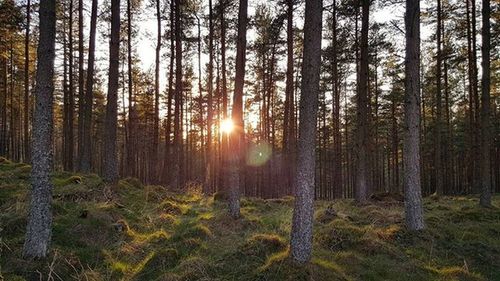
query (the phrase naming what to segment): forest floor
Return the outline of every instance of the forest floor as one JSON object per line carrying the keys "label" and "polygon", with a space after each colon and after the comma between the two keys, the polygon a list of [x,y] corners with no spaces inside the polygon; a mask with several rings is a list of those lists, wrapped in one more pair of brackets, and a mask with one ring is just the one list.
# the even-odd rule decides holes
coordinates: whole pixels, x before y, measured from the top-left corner
{"label": "forest floor", "polygon": [[410,233],[405,230],[402,203],[387,197],[364,206],[358,206],[351,200],[340,200],[333,202],[316,201],[313,260],[307,267],[295,267],[287,258],[288,244],[293,204],[293,198],[269,200],[242,198],[241,218],[235,221],[227,215],[226,204],[192,191],[181,193],[170,192],[159,186],[145,186],[135,179],[123,179],[115,187],[107,187],[98,176],[58,172],[53,175],[54,191],[52,252],[46,260],[26,261],[21,257],[26,221],[30,166],[0,159],[0,280],[256,280],[500,280],[500,196],[494,196],[494,208],[479,208],[476,197],[433,197],[424,199],[427,229],[418,233]]}

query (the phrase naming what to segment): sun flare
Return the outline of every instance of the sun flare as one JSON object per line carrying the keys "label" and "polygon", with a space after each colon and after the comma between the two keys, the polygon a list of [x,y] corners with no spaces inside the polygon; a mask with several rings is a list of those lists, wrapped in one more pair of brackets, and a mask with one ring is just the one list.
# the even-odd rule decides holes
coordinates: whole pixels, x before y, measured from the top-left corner
{"label": "sun flare", "polygon": [[221,127],[221,131],[226,134],[230,134],[234,129],[234,124],[232,120],[232,119],[227,118],[229,119],[222,120],[220,125]]}

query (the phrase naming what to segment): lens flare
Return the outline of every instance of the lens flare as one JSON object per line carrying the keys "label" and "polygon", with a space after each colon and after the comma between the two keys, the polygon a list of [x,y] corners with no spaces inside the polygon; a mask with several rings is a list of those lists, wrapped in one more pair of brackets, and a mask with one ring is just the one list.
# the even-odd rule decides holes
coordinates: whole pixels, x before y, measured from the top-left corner
{"label": "lens flare", "polygon": [[272,148],[268,143],[264,142],[262,142],[255,144],[251,144],[247,152],[246,161],[247,165],[255,167],[261,166],[265,164],[271,158],[272,154]]}

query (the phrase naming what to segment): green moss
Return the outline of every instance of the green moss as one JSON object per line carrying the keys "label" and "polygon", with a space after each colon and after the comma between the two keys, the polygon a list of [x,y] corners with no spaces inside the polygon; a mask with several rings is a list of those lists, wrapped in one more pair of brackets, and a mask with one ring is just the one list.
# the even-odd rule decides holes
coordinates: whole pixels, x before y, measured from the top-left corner
{"label": "green moss", "polygon": [[254,255],[266,255],[280,251],[286,250],[287,245],[286,241],[279,236],[275,234],[266,234],[258,233],[260,234],[255,234],[248,238],[246,242],[243,246],[242,250],[245,254]]}
{"label": "green moss", "polygon": [[188,228],[187,229],[184,233],[184,237],[196,238],[205,239],[213,236],[212,232],[210,230],[207,226],[201,224],[197,224],[193,226]]}
{"label": "green moss", "polygon": [[336,219],[330,223],[324,228],[319,231],[318,235],[315,236],[316,242],[320,245],[334,251],[342,250],[361,244],[363,236],[366,234],[367,230],[366,228],[356,226],[344,220],[340,219]]}
{"label": "green moss", "polygon": [[[314,244],[311,263],[299,267],[288,259],[288,246],[293,208],[291,198],[266,200],[251,198],[241,198],[241,216],[237,221],[228,215],[226,204],[203,196],[196,190],[183,193],[173,193],[160,186],[143,186],[135,179],[122,180],[118,186],[108,188],[97,175],[79,175],[66,172],[53,172],[54,185],[52,253],[58,253],[42,261],[26,261],[21,258],[29,199],[29,173],[27,165],[0,159],[0,231],[1,243],[0,268],[4,278],[15,277],[38,280],[40,276],[31,274],[37,270],[47,279],[48,265],[55,257],[54,268],[62,280],[231,280],[247,281],[266,280],[499,280],[500,270],[496,263],[500,260],[500,209],[496,208],[479,208],[477,197],[471,196],[428,198],[424,200],[427,230],[412,233],[405,229],[403,205],[395,200],[384,198],[363,206],[356,205],[352,200],[320,201],[315,202]],[[493,205],[499,206],[500,196],[493,196]],[[104,189],[112,191],[112,196],[104,196]]]}
{"label": "green moss", "polygon": [[183,206],[178,203],[167,199],[160,203],[157,209],[163,213],[168,214],[175,215],[179,215],[183,213]]}
{"label": "green moss", "polygon": [[69,185],[73,185],[71,184],[77,185],[82,183],[82,177],[80,176],[78,176],[74,175],[76,176],[71,176],[67,178],[54,178],[52,181],[54,185],[54,187],[63,187]]}
{"label": "green moss", "polygon": [[136,178],[129,177],[124,179],[123,179],[118,182],[118,186],[122,188],[131,188],[142,189],[143,187],[143,185],[140,180]]}
{"label": "green moss", "polygon": [[170,248],[163,249],[159,249],[151,254],[153,255],[148,255],[147,259],[141,267],[137,268],[138,272],[134,274],[136,280],[154,280],[163,275],[167,271],[171,269],[178,263],[180,258],[179,254],[176,249]]}
{"label": "green moss", "polygon": [[187,258],[183,259],[178,267],[181,273],[180,280],[186,280],[184,281],[193,280],[211,280],[209,271],[207,270],[208,266],[207,262],[202,258],[197,256],[187,257]]}

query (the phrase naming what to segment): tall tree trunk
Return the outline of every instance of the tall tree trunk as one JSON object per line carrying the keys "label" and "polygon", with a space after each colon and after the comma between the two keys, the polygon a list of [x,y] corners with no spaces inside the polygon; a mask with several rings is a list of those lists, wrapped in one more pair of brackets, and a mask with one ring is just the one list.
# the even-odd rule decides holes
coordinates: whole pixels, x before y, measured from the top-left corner
{"label": "tall tree trunk", "polygon": [[173,162],[174,160],[171,182],[172,187],[179,187],[179,185],[183,183],[182,174],[182,169],[183,165],[182,161],[183,157],[182,153],[182,132],[181,121],[182,117],[181,112],[183,88],[182,87],[182,42],[181,33],[182,29],[181,22],[181,0],[175,0],[175,59],[176,63],[175,80],[175,98],[174,121],[174,153]]}
{"label": "tall tree trunk", "polygon": [[342,198],[343,187],[342,174],[342,151],[341,144],[342,146],[340,115],[340,87],[339,82],[340,82],[338,70],[338,61],[337,24],[337,7],[336,0],[333,1],[333,21],[332,26],[333,34],[332,38],[333,54],[333,96],[332,100],[333,134],[334,160],[333,172],[334,174],[333,178],[334,184],[334,198]]}
{"label": "tall tree trunk", "polygon": [[404,179],[403,179],[405,199],[405,211],[406,225],[412,231],[424,229],[424,222],[421,189],[420,160],[420,5],[419,0],[407,0],[405,17],[406,37],[405,82],[404,113],[404,122],[403,159]]}
{"label": "tall tree trunk", "polygon": [[437,34],[437,55],[436,78],[436,83],[437,87],[436,92],[436,125],[435,162],[436,192],[438,195],[442,195],[444,191],[443,188],[443,178],[442,155],[442,104],[441,81],[441,65],[442,61],[441,40],[441,25],[442,23],[441,0],[437,0],[437,28],[436,26]]}
{"label": "tall tree trunk", "polygon": [[467,33],[467,42],[468,64],[468,88],[469,96],[468,94],[469,117],[469,135],[468,139],[469,159],[468,164],[469,169],[468,173],[469,185],[472,187],[475,181],[476,161],[475,161],[477,157],[475,151],[474,152],[475,146],[474,142],[475,140],[475,122],[474,115],[475,117],[474,102],[474,87],[475,83],[474,82],[477,78],[474,71],[475,67],[473,57],[472,39],[471,24],[470,0],[466,0],[466,11]]}
{"label": "tall tree trunk", "polygon": [[[68,48],[67,39],[67,35],[68,33],[66,27],[67,18],[66,15],[66,2],[63,2],[62,5],[62,42],[62,53],[63,61],[62,59],[63,67],[63,79],[62,83],[63,97],[62,136],[62,150],[61,148],[62,156],[62,162],[64,170],[68,170],[68,165],[69,159],[67,143],[68,123],[69,102],[68,85],[68,55],[67,46]],[[57,149],[56,154],[57,156]]]}
{"label": "tall tree trunk", "polygon": [[297,152],[297,168],[294,182],[296,199],[293,213],[290,248],[290,254],[294,262],[300,264],[304,264],[310,261],[312,252],[313,216],[314,211],[313,208],[315,177],[315,164],[316,160],[315,153],[316,128],[318,104],[319,86],[321,58],[322,16],[322,0],[312,0],[306,2],[305,12],[304,33],[304,41],[302,73],[302,78],[300,96],[300,109],[299,134]]}
{"label": "tall tree trunk", "polygon": [[129,176],[137,176],[137,164],[136,162],[137,158],[136,135],[135,131],[136,125],[136,121],[134,107],[133,79],[132,74],[133,69],[132,54],[132,34],[132,27],[131,4],[131,0],[127,0],[127,64],[128,94],[128,106],[127,139],[127,167],[128,165],[127,174]]}
{"label": "tall tree trunk", "polygon": [[74,66],[73,48],[73,0],[70,0],[70,4],[69,7],[70,11],[69,22],[69,69],[69,93],[68,97],[69,101],[68,122],[68,134],[67,138],[68,154],[70,156],[70,160],[68,162],[68,170],[72,171],[74,168],[74,109],[75,105],[74,96],[74,89],[73,70]]}
{"label": "tall tree trunk", "polygon": [[481,153],[480,168],[481,174],[480,181],[481,189],[480,204],[483,206],[491,206],[492,189],[491,186],[491,173],[490,150],[491,141],[490,106],[490,43],[490,0],[483,0],[482,5],[482,77],[481,100]]}
{"label": "tall tree trunk", "polygon": [[[200,109],[200,119],[199,123],[200,131],[200,137],[201,143],[200,147],[202,156],[201,163],[202,161],[202,167],[205,167],[206,163],[206,158],[204,130],[204,123],[203,119],[204,115],[203,104],[203,96],[202,77],[201,48],[202,41],[201,32],[201,22],[200,17],[196,15],[198,31],[198,43],[197,47],[198,55],[198,86],[199,98],[198,105]],[[206,188],[205,184],[203,187]],[[206,192],[206,190],[203,191]]]}
{"label": "tall tree trunk", "polygon": [[286,76],[285,99],[284,117],[283,136],[283,148],[285,149],[285,153],[289,154],[288,153],[290,149],[290,139],[293,135],[291,131],[292,130],[291,126],[293,126],[293,118],[291,118],[293,112],[293,104],[294,106],[293,97],[293,42],[293,0],[287,0],[287,63]]}
{"label": "tall tree trunk", "polygon": [[94,73],[95,51],[96,30],[97,10],[98,0],[92,0],[91,24],[90,28],[89,49],[87,73],[86,86],[86,90],[83,107],[83,115],[82,150],[82,154],[80,166],[80,170],[87,173],[91,171],[92,161],[91,153],[92,133],[92,118],[93,96]]}
{"label": "tall tree trunk", "polygon": [[229,213],[234,218],[240,217],[240,186],[241,182],[240,177],[242,172],[241,165],[241,160],[244,138],[243,103],[243,93],[245,74],[246,52],[246,46],[247,18],[248,0],[239,0],[238,26],[236,62],[235,85],[233,99],[232,118],[235,128],[230,137],[229,143],[230,147],[229,154],[230,161],[228,174],[229,198]]}
{"label": "tall tree trunk", "polygon": [[167,105],[167,115],[165,135],[165,146],[166,144],[165,152],[164,169],[164,173],[165,181],[169,182],[171,178],[171,170],[170,172],[171,164],[171,159],[172,153],[171,148],[171,140],[172,118],[172,109],[171,111],[173,96],[174,98],[173,83],[174,68],[175,50],[174,34],[175,24],[175,18],[174,14],[175,10],[175,2],[172,0],[170,2],[170,55],[168,77]]}
{"label": "tall tree trunk", "polygon": [[214,31],[213,24],[212,1],[213,0],[209,0],[209,44],[208,48],[209,52],[208,75],[208,80],[207,82],[208,86],[207,109],[207,134],[206,151],[206,155],[207,163],[206,161],[205,182],[204,187],[206,192],[212,189],[213,162],[212,147],[212,132],[213,106],[212,102],[213,94],[213,37]]}
{"label": "tall tree trunk", "polygon": [[160,0],[157,0],[156,3],[157,28],[157,43],[156,47],[155,68],[155,91],[154,112],[153,145],[151,158],[150,173],[149,180],[154,183],[158,183],[158,167],[159,169],[158,161],[159,127],[160,118],[159,113],[159,106],[160,88],[159,90],[160,79],[159,75],[160,71],[160,62],[161,40],[161,23],[160,4]]}
{"label": "tall tree trunk", "polygon": [[54,71],[56,20],[56,0],[41,0],[39,11],[40,29],[38,50],[37,51],[37,64],[35,97],[36,97],[34,116],[32,151],[33,151],[31,181],[32,179],[32,187],[27,228],[23,252],[23,256],[27,258],[41,258],[47,255],[51,238],[52,215],[51,211],[52,185],[50,178],[53,158],[52,153],[53,111],[53,96],[54,86],[53,77]]}
{"label": "tall tree trunk", "polygon": [[472,65],[473,77],[472,83],[474,107],[474,124],[473,129],[474,139],[473,143],[474,159],[472,159],[474,166],[472,186],[471,191],[474,192],[480,192],[480,179],[481,175],[480,168],[480,161],[479,157],[480,153],[480,145],[481,140],[479,139],[480,131],[480,106],[478,86],[478,77],[477,60],[476,19],[476,0],[471,0],[471,22],[472,34],[471,38],[472,42]]}
{"label": "tall tree trunk", "polygon": [[369,188],[368,184],[370,167],[369,166],[369,141],[370,135],[369,131],[370,122],[368,90],[368,81],[369,77],[368,73],[369,69],[368,64],[368,40],[369,18],[369,0],[362,0],[362,17],[361,40],[360,64],[359,75],[359,82],[357,98],[357,138],[356,169],[355,198],[357,202],[365,202],[368,198],[368,192]]}
{"label": "tall tree trunk", "polygon": [[73,112],[74,108],[73,83],[73,0],[70,0],[69,7],[68,45],[69,49],[67,53],[68,55],[68,84],[65,84],[66,89],[65,93],[64,120],[63,119],[64,125],[63,140],[64,146],[64,160],[63,164],[65,170],[69,171],[73,170],[73,146],[74,148],[73,139]]}
{"label": "tall tree trunk", "polygon": [[84,48],[83,19],[83,0],[78,0],[78,132],[77,141],[78,145],[77,158],[77,169],[81,171],[81,166],[83,154],[83,144],[84,122],[85,93],[84,82]]}
{"label": "tall tree trunk", "polygon": [[[225,17],[225,13],[227,2],[226,0],[222,0],[219,2],[220,10],[220,19],[221,27],[220,40],[221,70],[220,68],[221,76],[221,86],[220,95],[222,99],[222,119],[226,120],[228,117],[227,107],[228,107],[227,83],[226,72],[226,30],[227,26]],[[227,191],[226,182],[225,183],[226,177],[228,137],[223,136],[221,140],[220,147],[220,154],[219,177],[220,181],[218,185],[219,190]]]}
{"label": "tall tree trunk", "polygon": [[[294,4],[293,0],[287,0],[287,63],[286,76],[285,99],[284,117],[283,136],[284,159],[285,163],[283,165],[285,172],[284,183],[289,189],[294,176],[295,162],[295,133],[294,84],[293,76],[294,70],[293,51],[294,53],[293,44],[293,12]],[[288,195],[293,192],[292,190],[287,190],[285,191]]]}
{"label": "tall tree trunk", "polygon": [[29,114],[30,110],[29,101],[29,93],[30,89],[29,84],[29,67],[30,59],[29,54],[30,32],[31,8],[31,1],[27,0],[26,13],[26,27],[24,51],[25,52],[24,71],[24,116],[23,121],[24,133],[23,162],[30,162],[30,155],[29,122]]}
{"label": "tall tree trunk", "polygon": [[118,178],[118,165],[116,144],[117,124],[117,96],[119,77],[119,58],[120,24],[120,0],[111,0],[111,34],[109,52],[109,65],[108,88],[105,123],[104,142],[103,152],[104,150],[103,172],[104,180],[109,183],[115,183]]}

